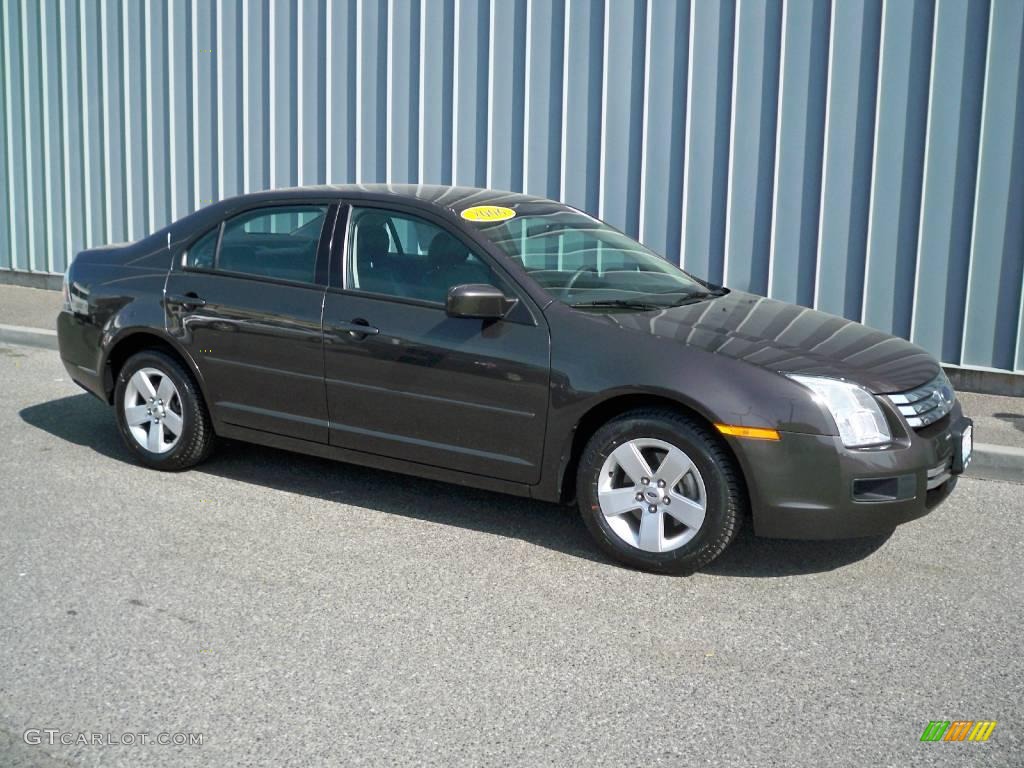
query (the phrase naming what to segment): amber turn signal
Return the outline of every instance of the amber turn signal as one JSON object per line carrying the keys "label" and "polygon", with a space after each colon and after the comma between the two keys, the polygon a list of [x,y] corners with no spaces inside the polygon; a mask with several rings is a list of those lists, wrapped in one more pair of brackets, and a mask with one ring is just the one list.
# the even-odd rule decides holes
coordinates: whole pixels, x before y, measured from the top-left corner
{"label": "amber turn signal", "polygon": [[778,441],[780,438],[779,433],[774,429],[751,427],[738,426],[721,424],[715,424],[715,426],[722,434],[745,438]]}

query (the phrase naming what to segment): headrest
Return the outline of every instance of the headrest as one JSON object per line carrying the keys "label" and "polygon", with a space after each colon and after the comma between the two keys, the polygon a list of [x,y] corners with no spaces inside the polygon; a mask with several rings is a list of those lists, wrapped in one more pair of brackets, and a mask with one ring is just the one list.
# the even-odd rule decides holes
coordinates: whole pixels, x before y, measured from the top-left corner
{"label": "headrest", "polygon": [[356,252],[364,257],[371,257],[388,253],[390,239],[386,228],[383,223],[370,218],[364,218],[358,222],[356,232]]}
{"label": "headrest", "polygon": [[428,248],[428,258],[433,265],[443,267],[456,266],[465,262],[469,254],[468,249],[462,243],[449,233],[441,231],[433,237]]}

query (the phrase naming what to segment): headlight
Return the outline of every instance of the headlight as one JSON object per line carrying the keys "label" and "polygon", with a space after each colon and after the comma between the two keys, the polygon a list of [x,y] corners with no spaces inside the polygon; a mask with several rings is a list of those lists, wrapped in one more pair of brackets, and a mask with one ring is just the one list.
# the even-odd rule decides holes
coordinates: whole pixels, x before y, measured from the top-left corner
{"label": "headlight", "polygon": [[794,380],[810,389],[818,401],[828,409],[834,420],[845,447],[861,447],[891,443],[891,433],[883,412],[874,397],[861,386],[839,380],[814,376],[788,375]]}

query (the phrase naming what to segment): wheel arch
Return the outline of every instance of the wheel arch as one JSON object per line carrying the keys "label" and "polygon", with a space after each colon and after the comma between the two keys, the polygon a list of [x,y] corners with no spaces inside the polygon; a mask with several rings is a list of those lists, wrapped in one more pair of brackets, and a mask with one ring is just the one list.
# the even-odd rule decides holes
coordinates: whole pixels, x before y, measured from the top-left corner
{"label": "wheel arch", "polygon": [[568,503],[575,497],[575,477],[580,458],[590,438],[605,424],[627,412],[643,409],[659,408],[672,411],[694,419],[707,429],[712,438],[718,442],[733,460],[744,488],[744,492],[748,492],[746,474],[744,463],[730,444],[715,428],[713,418],[692,405],[662,394],[650,393],[630,393],[613,395],[591,406],[578,420],[572,432],[571,443],[566,459],[562,461],[558,480],[559,502]]}
{"label": "wheel arch", "polygon": [[110,343],[106,351],[102,368],[104,387],[108,404],[112,404],[117,376],[126,361],[133,355],[143,350],[152,349],[163,351],[180,361],[194,376],[202,394],[206,398],[205,384],[201,373],[191,356],[170,337],[151,328],[125,329]]}

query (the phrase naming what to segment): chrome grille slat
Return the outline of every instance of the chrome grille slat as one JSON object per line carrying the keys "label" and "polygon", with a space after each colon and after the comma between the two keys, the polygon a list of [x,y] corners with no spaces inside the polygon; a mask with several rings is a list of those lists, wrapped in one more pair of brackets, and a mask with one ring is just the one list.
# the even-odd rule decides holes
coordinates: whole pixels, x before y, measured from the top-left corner
{"label": "chrome grille slat", "polygon": [[938,421],[949,413],[955,401],[955,394],[945,374],[940,371],[939,375],[926,384],[904,392],[888,394],[886,398],[892,403],[906,420],[909,426],[916,429],[922,428]]}
{"label": "chrome grille slat", "polygon": [[952,475],[952,457],[948,457],[943,463],[931,468],[927,470],[927,490],[932,490],[940,486],[948,480]]}

